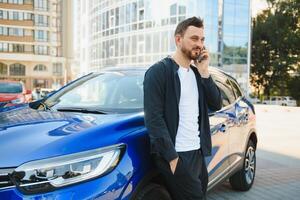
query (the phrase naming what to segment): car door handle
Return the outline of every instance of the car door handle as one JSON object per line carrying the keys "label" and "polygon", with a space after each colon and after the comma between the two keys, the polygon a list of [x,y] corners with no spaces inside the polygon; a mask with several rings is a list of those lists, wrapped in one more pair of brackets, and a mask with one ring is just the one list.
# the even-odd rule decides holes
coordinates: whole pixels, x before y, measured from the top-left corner
{"label": "car door handle", "polygon": [[222,124],[220,128],[220,131],[224,133],[226,133],[227,129],[228,129],[226,124]]}
{"label": "car door handle", "polygon": [[245,115],[245,119],[244,117],[245,122],[248,122],[249,121],[249,117],[248,113],[246,114]]}

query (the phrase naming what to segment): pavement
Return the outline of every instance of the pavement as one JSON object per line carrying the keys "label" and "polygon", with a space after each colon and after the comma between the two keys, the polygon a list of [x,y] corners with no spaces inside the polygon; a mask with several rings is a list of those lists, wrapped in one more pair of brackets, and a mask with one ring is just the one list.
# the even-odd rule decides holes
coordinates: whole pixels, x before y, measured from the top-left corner
{"label": "pavement", "polygon": [[246,192],[234,191],[231,187],[228,181],[216,187],[208,193],[208,200],[259,200],[300,200],[300,107],[285,107],[273,105],[255,105],[257,123],[258,139],[258,147],[256,152],[257,160],[256,176],[252,188]]}

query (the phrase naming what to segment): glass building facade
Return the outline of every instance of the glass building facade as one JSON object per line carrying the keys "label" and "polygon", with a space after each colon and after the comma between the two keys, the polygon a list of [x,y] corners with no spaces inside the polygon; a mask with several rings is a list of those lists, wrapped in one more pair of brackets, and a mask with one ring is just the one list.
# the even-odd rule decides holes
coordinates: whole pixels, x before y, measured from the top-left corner
{"label": "glass building facade", "polygon": [[[80,66],[82,59],[82,55],[84,55],[83,66],[85,73],[92,71],[97,71],[101,68],[105,67],[124,66],[150,66],[162,58],[173,53],[176,48],[174,40],[174,32],[177,24],[181,21],[192,16],[197,16],[203,18],[205,30],[205,45],[209,49],[211,57],[211,66],[218,67],[228,72],[238,80],[246,92],[248,87],[250,47],[250,0],[245,0],[241,1],[237,0],[93,0],[89,1],[77,0],[77,12],[78,22],[77,31],[78,35],[86,37],[84,47],[80,47],[80,41],[77,46],[77,50]],[[85,18],[85,22],[81,21]]]}

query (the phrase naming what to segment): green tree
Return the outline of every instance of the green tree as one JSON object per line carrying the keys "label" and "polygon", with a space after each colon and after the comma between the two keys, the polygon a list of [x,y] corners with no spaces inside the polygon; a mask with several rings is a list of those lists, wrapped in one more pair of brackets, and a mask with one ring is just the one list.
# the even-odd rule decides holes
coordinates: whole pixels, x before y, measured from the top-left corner
{"label": "green tree", "polygon": [[299,13],[300,7],[300,0],[268,0],[270,7],[261,14],[256,17],[253,21],[253,33],[251,61],[251,84],[259,91],[264,89],[264,94],[270,96],[272,91],[285,96],[288,92],[287,88],[290,77],[290,73],[297,70],[299,68],[300,58],[299,56],[300,52],[300,17]]}
{"label": "green tree", "polygon": [[289,95],[291,96],[297,100],[298,102],[298,106],[300,102],[300,76],[296,76],[292,78],[291,78],[289,82],[288,81]]}

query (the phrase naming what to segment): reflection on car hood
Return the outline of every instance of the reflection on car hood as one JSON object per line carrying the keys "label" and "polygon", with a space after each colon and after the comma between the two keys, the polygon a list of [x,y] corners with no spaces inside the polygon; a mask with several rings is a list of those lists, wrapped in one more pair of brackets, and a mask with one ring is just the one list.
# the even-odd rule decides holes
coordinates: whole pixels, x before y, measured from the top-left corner
{"label": "reflection on car hood", "polygon": [[118,143],[119,139],[128,133],[144,126],[143,113],[127,114],[107,114],[107,115],[58,112],[50,112],[40,111],[32,109],[27,106],[24,106],[0,113],[0,168],[5,167],[15,167],[27,161],[79,152]]}

